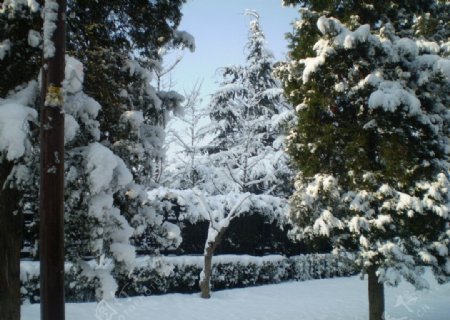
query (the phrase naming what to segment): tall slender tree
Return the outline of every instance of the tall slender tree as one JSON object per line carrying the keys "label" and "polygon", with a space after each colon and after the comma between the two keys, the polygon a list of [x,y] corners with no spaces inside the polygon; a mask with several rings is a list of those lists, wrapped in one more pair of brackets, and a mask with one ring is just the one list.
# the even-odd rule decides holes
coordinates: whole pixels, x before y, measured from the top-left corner
{"label": "tall slender tree", "polygon": [[210,133],[214,134],[214,139],[203,150],[207,153],[205,166],[209,168],[209,176],[201,186],[202,191],[217,202],[210,208],[205,204],[209,225],[204,251],[204,269],[202,273],[200,285],[203,298],[209,298],[210,294],[209,280],[211,272],[213,254],[220,243],[231,221],[244,214],[259,214],[269,221],[283,223],[278,213],[285,208],[286,198],[291,190],[289,181],[291,172],[287,157],[283,149],[284,125],[293,118],[292,109],[284,100],[280,82],[273,76],[274,58],[271,52],[267,49],[264,34],[261,29],[258,13],[250,10],[246,12],[251,18],[250,26],[246,46],[245,65],[226,67],[221,70],[223,79],[219,89],[212,97],[209,107],[211,120]]}
{"label": "tall slender tree", "polygon": [[222,193],[230,191],[260,194],[265,193],[276,195],[289,194],[289,179],[290,171],[286,155],[283,149],[284,125],[292,116],[292,109],[284,100],[279,81],[273,76],[274,59],[272,53],[266,48],[265,37],[260,26],[258,14],[252,10],[246,13],[252,17],[246,48],[246,64],[242,66],[236,66],[226,67],[221,70],[223,79],[220,88],[212,97],[210,104],[211,131],[216,136],[211,143],[205,148],[210,155],[209,159],[217,170],[215,179],[208,179],[210,183],[208,191],[212,193]]}

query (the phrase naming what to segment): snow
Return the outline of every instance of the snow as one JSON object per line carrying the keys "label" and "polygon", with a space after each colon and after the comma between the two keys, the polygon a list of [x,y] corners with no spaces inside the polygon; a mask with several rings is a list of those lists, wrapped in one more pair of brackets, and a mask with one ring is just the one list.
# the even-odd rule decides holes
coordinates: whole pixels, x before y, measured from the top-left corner
{"label": "snow", "polygon": [[70,56],[66,55],[65,60],[66,63],[65,68],[65,78],[63,82],[64,91],[67,93],[71,93],[74,94],[81,91],[83,83],[84,77],[83,64],[76,59]]}
{"label": "snow", "polygon": [[132,129],[138,130],[143,123],[144,123],[144,119],[143,112],[141,111],[127,111],[122,114],[120,118],[120,122],[130,123],[129,124],[134,128]]}
{"label": "snow", "polygon": [[35,30],[29,30],[28,37],[28,44],[32,47],[38,47],[40,44],[42,40],[42,38],[39,32]]}
{"label": "snow", "polygon": [[333,216],[333,214],[328,210],[323,210],[320,217],[316,220],[313,226],[313,231],[321,235],[328,236],[330,235],[330,229],[335,228],[343,229],[344,225],[340,220]]}
{"label": "snow", "polygon": [[439,71],[446,77],[448,83],[449,81],[450,83],[450,59],[439,59],[436,64],[435,67],[435,69]]}
{"label": "snow", "polygon": [[[358,277],[351,277],[286,283],[241,289],[236,289],[214,292],[211,299],[201,299],[198,294],[170,294],[158,296],[125,298],[108,301],[103,300],[99,303],[66,303],[66,320],[90,319],[103,320],[128,319],[183,320],[187,319],[206,320],[238,320],[247,319],[270,320],[300,319],[305,320],[364,320],[368,318],[367,281],[363,281]],[[421,319],[438,320],[448,320],[450,291],[450,284],[439,286],[432,278],[431,273],[427,273],[426,277],[432,287],[428,290],[416,291],[410,284],[402,283],[396,288],[389,287],[385,288],[386,302],[386,320],[417,320]],[[22,320],[38,320],[40,315],[38,304],[22,306]]]}
{"label": "snow", "polygon": [[75,138],[80,127],[78,123],[74,118],[74,117],[68,114],[66,114],[64,118],[65,122],[64,126],[65,130],[64,134],[65,138],[65,143],[67,143],[71,141]]}
{"label": "snow", "polygon": [[343,28],[338,20],[334,18],[328,18],[324,16],[321,16],[317,21],[317,26],[319,30],[322,34],[335,33],[340,33],[343,29]]}
{"label": "snow", "polygon": [[194,36],[189,33],[185,31],[176,30],[174,35],[175,39],[181,42],[185,46],[192,52],[194,52],[196,47],[195,40]]}
{"label": "snow", "polygon": [[416,44],[418,47],[421,53],[439,54],[440,50],[440,46],[436,42],[421,40],[416,40]]}
{"label": "snow", "polygon": [[167,236],[166,236],[168,240],[172,240],[175,242],[175,246],[178,247],[181,243],[182,240],[181,235],[181,230],[177,225],[167,221],[165,221],[162,225],[162,226],[166,231],[167,229]]}
{"label": "snow", "polygon": [[422,251],[418,253],[420,254],[419,255],[422,260],[423,261],[428,264],[437,264],[437,259],[432,255],[428,252],[426,251]]}
{"label": "snow", "polygon": [[403,106],[407,107],[407,111],[410,116],[417,115],[421,113],[421,104],[418,98],[414,94],[409,92],[403,88],[398,82],[392,81],[384,81],[380,83],[378,90],[372,92],[369,98],[368,103],[369,108],[373,109],[381,107],[386,111],[395,112],[399,106]]}
{"label": "snow", "polygon": [[59,4],[54,0],[45,0],[44,19],[43,31],[44,35],[44,59],[48,59],[53,57],[55,53],[55,46],[52,40],[53,34],[57,28],[56,23],[58,15],[58,10]]}
{"label": "snow", "polygon": [[27,121],[37,121],[37,112],[33,109],[14,102],[6,102],[4,105],[0,99],[0,152],[5,152],[7,160],[12,160],[17,159],[24,155],[26,149],[26,145],[29,144],[28,135],[29,127],[28,129]]}
{"label": "snow", "polygon": [[412,40],[408,38],[402,38],[394,42],[394,47],[400,55],[402,55],[411,60],[417,57],[419,53],[419,49],[415,41]]}
{"label": "snow", "polygon": [[122,159],[118,157],[109,149],[99,143],[92,143],[89,147],[86,157],[87,161],[86,167],[89,172],[89,181],[92,188],[92,192],[97,193],[110,188],[110,184],[114,181],[117,186],[124,186],[132,181],[132,175],[126,167]]}
{"label": "snow", "polygon": [[354,216],[350,221],[348,224],[349,230],[354,233],[358,234],[361,233],[362,230],[369,230],[370,227],[369,224],[368,220],[364,217]]}
{"label": "snow", "polygon": [[100,136],[99,123],[95,119],[100,111],[101,107],[97,101],[92,98],[88,96],[83,92],[78,92],[75,94],[69,94],[66,98],[64,108],[66,115],[72,115],[79,123],[83,123],[88,132],[93,136],[95,140],[99,140]]}
{"label": "snow", "polygon": [[130,268],[136,256],[135,249],[132,245],[124,243],[119,243],[117,242],[110,245],[110,249],[113,255],[117,260],[126,264],[130,264],[129,265]]}
{"label": "snow", "polygon": [[11,43],[9,39],[7,39],[0,42],[0,60],[3,60],[6,55],[11,49]]}
{"label": "snow", "polygon": [[17,11],[18,10],[23,6],[27,6],[31,11],[32,12],[36,12],[38,11],[40,7],[39,3],[35,0],[6,0],[2,2],[2,7],[0,7],[0,12],[1,14],[2,10],[6,10],[7,8],[13,11]]}

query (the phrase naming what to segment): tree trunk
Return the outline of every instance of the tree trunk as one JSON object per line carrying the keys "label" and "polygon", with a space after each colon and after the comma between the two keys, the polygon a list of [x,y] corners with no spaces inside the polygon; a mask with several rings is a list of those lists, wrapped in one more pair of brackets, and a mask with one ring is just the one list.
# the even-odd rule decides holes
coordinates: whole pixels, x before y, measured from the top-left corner
{"label": "tree trunk", "polygon": [[5,160],[0,165],[0,318],[3,320],[20,320],[20,309],[21,305],[20,286],[20,254],[22,238],[22,214],[17,206],[20,196],[18,191],[7,187],[3,188],[4,183],[14,164]]}
{"label": "tree trunk", "polygon": [[204,256],[204,267],[202,273],[203,277],[201,277],[200,281],[201,297],[207,299],[211,297],[210,291],[211,293],[210,284],[212,272],[212,260],[215,250],[220,243],[222,237],[226,230],[226,227],[220,231],[216,237],[214,242],[210,242],[206,244]]}
{"label": "tree trunk", "polygon": [[384,285],[378,281],[378,277],[376,274],[376,268],[370,268],[368,271],[368,285],[369,307],[369,320],[383,320],[384,318],[385,305],[384,300]]}
{"label": "tree trunk", "polygon": [[201,275],[203,276],[200,280],[201,297],[206,299],[210,298],[210,282],[212,270],[212,259],[214,252],[214,248],[213,244],[210,244],[206,249],[205,251],[204,262],[203,274]]}

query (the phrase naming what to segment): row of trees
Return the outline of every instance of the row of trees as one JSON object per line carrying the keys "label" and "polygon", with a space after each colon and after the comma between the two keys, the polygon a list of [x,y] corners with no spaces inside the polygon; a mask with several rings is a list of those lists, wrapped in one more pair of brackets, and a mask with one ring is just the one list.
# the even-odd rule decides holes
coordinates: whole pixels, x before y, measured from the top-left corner
{"label": "row of trees", "polygon": [[[64,87],[65,97],[65,216],[66,260],[71,262],[86,274],[99,280],[98,297],[113,295],[117,287],[111,274],[125,272],[131,268],[134,255],[133,238],[145,232],[152,235],[157,241],[166,241],[167,227],[157,218],[147,198],[146,189],[155,185],[163,156],[164,128],[170,114],[177,111],[183,98],[176,92],[164,91],[156,81],[162,69],[162,49],[179,48],[194,49],[193,39],[189,34],[177,30],[181,17],[180,7],[186,1],[110,1],[99,6],[92,6],[91,1],[67,1],[67,51]],[[0,163],[2,191],[0,195],[0,264],[9,267],[0,269],[0,308],[7,319],[19,319],[20,303],[19,263],[24,212],[34,214],[30,228],[35,228],[39,221],[37,206],[39,167],[39,106],[42,98],[39,85],[44,43],[48,41],[41,33],[43,22],[44,1],[23,1],[10,0],[0,3],[0,118]],[[85,263],[90,258],[95,264]]]}
{"label": "row of trees", "polygon": [[[79,273],[97,280],[97,299],[113,297],[117,289],[114,276],[130,272],[137,249],[158,254],[161,249],[176,248],[182,241],[179,227],[167,219],[167,199],[185,202],[183,216],[190,221],[208,221],[202,295],[209,298],[209,280],[212,256],[230,222],[243,214],[260,214],[268,223],[286,224],[283,214],[291,188],[290,180],[291,172],[283,146],[284,127],[293,117],[291,108],[284,102],[279,81],[273,77],[273,56],[265,47],[265,40],[259,24],[259,16],[252,11],[245,66],[226,67],[222,70],[223,80],[220,91],[215,94],[209,107],[212,124],[197,137],[196,101],[188,99],[186,106],[191,107],[192,142],[181,141],[190,164],[164,172],[165,152],[165,127],[171,115],[180,112],[184,98],[175,91],[163,91],[161,77],[166,73],[162,65],[164,52],[172,48],[194,48],[193,39],[188,33],[177,31],[182,1],[135,2],[131,4],[115,0],[102,8],[94,8],[86,2],[68,2],[67,11],[68,40],[64,86],[65,98],[65,247],[66,261],[71,261]],[[3,261],[15,260],[15,267],[1,278],[14,280],[15,286],[2,301],[19,311],[18,273],[23,217],[26,216],[25,233],[30,257],[38,257],[38,200],[39,154],[38,117],[41,98],[39,78],[44,40],[40,34],[43,6],[37,2],[8,1],[2,4],[0,23],[3,37],[0,64],[7,72],[2,73],[0,109],[3,113],[1,149],[4,191],[0,194],[4,204],[2,218],[19,217],[14,226],[2,223],[2,244],[6,247],[11,239],[15,241],[14,256],[5,256]],[[196,149],[195,144],[204,137],[209,137],[211,142]],[[9,122],[16,126],[12,134],[6,134]],[[17,116],[10,111],[14,108],[21,111]],[[162,189],[162,181],[170,189]],[[13,135],[21,139],[9,139]]]}
{"label": "row of trees", "polygon": [[[369,278],[370,320],[381,320],[384,315],[383,283],[395,285],[403,277],[419,288],[427,286],[422,276],[423,266],[430,265],[440,283],[450,280],[449,189],[448,155],[450,84],[449,39],[448,16],[450,11],[448,1],[310,1],[284,0],[285,5],[302,4],[301,19],[294,23],[294,30],[288,37],[290,44],[289,60],[277,66],[274,73],[273,57],[266,48],[257,13],[252,11],[245,65],[222,68],[221,88],[212,98],[207,112],[211,121],[207,128],[200,128],[201,116],[195,108],[195,94],[187,102],[190,107],[187,140],[181,135],[175,136],[182,146],[181,162],[163,172],[165,128],[171,114],[179,111],[183,98],[178,93],[161,89],[163,49],[179,47],[194,49],[194,44],[188,33],[177,31],[182,1],[117,1],[96,8],[83,1],[68,1],[68,51],[65,86],[66,96],[66,256],[85,274],[98,279],[98,297],[112,296],[117,288],[113,275],[132,269],[136,243],[145,245],[148,250],[178,246],[181,240],[179,227],[164,219],[168,199],[181,205],[187,219],[208,221],[209,227],[204,249],[205,265],[201,279],[202,297],[209,297],[209,280],[212,256],[232,220],[248,212],[257,212],[271,220],[281,220],[289,198],[289,219],[294,226],[293,237],[314,243],[326,241],[340,254],[350,257]],[[5,71],[0,74],[0,175],[3,188],[0,198],[0,251],[2,261],[15,261],[19,254],[23,212],[36,212],[38,164],[37,108],[40,98],[38,79],[44,39],[40,36],[42,4],[38,1],[3,1],[0,13],[0,69]],[[0,274],[0,289],[7,277],[18,280],[17,268],[10,274]],[[284,152],[284,137],[289,126],[287,144],[294,170]],[[198,142],[212,136],[206,144]]]}
{"label": "row of trees", "polygon": [[308,1],[284,0],[285,5],[302,3],[301,20],[294,23],[294,31],[289,35],[290,47],[290,60],[279,67],[277,73],[283,80],[286,95],[296,108],[298,121],[288,136],[288,150],[296,167],[295,192],[290,201],[290,219],[296,226],[295,234],[298,238],[315,241],[319,238],[327,238],[336,253],[351,255],[363,273],[368,274],[369,288],[370,320],[385,319],[384,308],[383,283],[395,285],[403,278],[420,288],[428,286],[423,277],[423,266],[431,266],[439,283],[450,281],[449,149],[450,101],[449,19],[450,9],[448,1]]}

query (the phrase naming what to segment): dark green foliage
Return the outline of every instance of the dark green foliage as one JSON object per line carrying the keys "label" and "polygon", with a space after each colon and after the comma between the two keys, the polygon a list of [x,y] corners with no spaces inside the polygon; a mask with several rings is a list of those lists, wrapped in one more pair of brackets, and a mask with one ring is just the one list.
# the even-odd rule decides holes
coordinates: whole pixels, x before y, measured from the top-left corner
{"label": "dark green foliage", "polygon": [[[30,30],[40,31],[42,27],[42,21],[40,17],[40,12],[31,12],[28,6],[19,6],[16,11],[6,8],[4,12],[0,11],[0,43],[8,39],[11,44],[11,50],[7,52],[4,58],[0,60],[0,97],[5,97],[8,92],[16,87],[36,78],[42,63],[40,48],[28,46],[28,39]],[[0,9],[2,6],[0,3]]]}
{"label": "dark green foliage", "polygon": [[247,254],[259,256],[260,255],[274,254],[295,255],[306,252],[302,246],[288,238],[288,234],[290,227],[289,225],[280,226],[276,221],[270,222],[262,215],[257,212],[252,214],[244,214],[237,219],[231,221],[230,226],[216,250],[218,254]]}
{"label": "dark green foliage", "polygon": [[[448,14],[448,2],[432,1],[337,2],[303,1],[302,3],[315,12],[304,9],[301,21],[296,23],[296,30],[291,36],[291,60],[277,70],[284,83],[286,95],[296,108],[298,120],[289,137],[289,151],[299,173],[296,182],[296,192],[291,199],[291,218],[300,239],[329,239],[334,251],[348,251],[356,254],[359,265],[364,272],[370,264],[378,269],[380,280],[394,285],[399,281],[385,276],[385,272],[396,271],[421,289],[423,285],[417,265],[432,264],[439,281],[448,281],[445,264],[450,243],[448,236],[448,153],[450,88],[447,68],[439,66],[448,63],[443,35],[450,31],[444,17]],[[371,4],[380,10],[367,11],[367,4]],[[429,12],[434,12],[437,18],[431,18]]]}
{"label": "dark green foliage", "polygon": [[[258,256],[270,254],[274,254],[295,255],[308,252],[325,252],[323,244],[307,250],[305,246],[294,242],[288,237],[289,225],[280,226],[277,222],[268,222],[266,218],[260,214],[255,213],[253,214],[244,214],[237,219],[231,221],[230,225],[221,242],[216,250],[218,254],[246,254]],[[208,221],[199,221],[195,223],[191,223],[188,221],[182,221],[180,225],[183,241],[176,251],[177,254],[202,254],[207,235],[208,225]]]}
{"label": "dark green foliage", "polygon": [[[158,68],[158,48],[170,45],[176,40],[174,34],[181,20],[181,7],[185,0],[165,1],[166,0],[150,1],[146,0],[130,1],[115,0],[106,2],[99,6],[93,6],[91,1],[83,1],[69,1],[68,8],[68,52],[83,63],[86,70],[84,90],[102,105],[101,121],[101,129],[105,138],[112,142],[123,139],[123,134],[117,127],[121,114],[127,110],[145,110],[145,116],[155,123],[159,122],[158,111],[153,100],[144,89],[146,78],[138,72],[129,71],[133,66],[131,59],[137,60],[142,66],[150,69]],[[130,92],[131,96],[127,98],[120,95],[123,89]]]}
{"label": "dark green foliage", "polygon": [[[372,26],[379,25],[383,23],[390,22],[395,24],[403,29],[410,28],[414,14],[419,14],[429,12],[435,8],[433,1],[425,0],[412,1],[404,0],[390,0],[386,1],[368,0],[305,0],[282,0],[285,5],[299,5],[308,9],[334,17],[347,24],[353,20],[355,16],[358,16],[358,21],[362,24],[368,23]],[[399,13],[401,15],[405,14],[410,18],[409,21],[398,20]]]}

